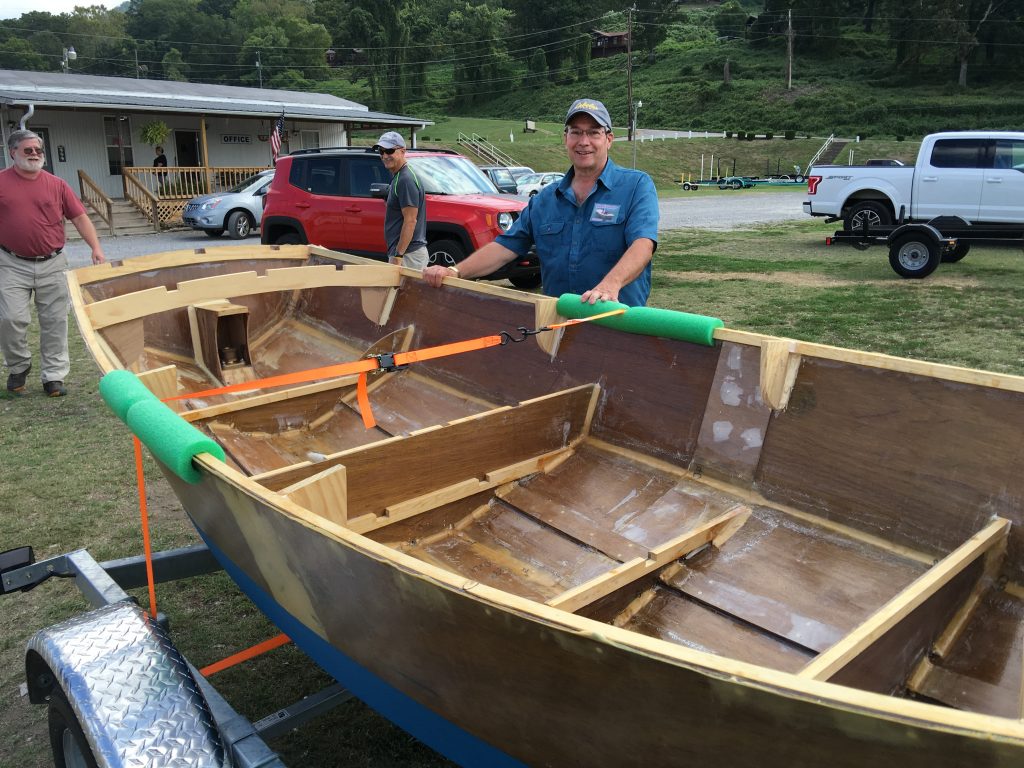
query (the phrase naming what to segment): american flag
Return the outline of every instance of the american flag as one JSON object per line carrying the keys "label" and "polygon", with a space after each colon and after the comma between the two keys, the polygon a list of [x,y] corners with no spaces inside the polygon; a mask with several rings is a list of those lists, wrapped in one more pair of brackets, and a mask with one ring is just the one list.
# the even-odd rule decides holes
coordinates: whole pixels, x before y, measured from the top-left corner
{"label": "american flag", "polygon": [[281,150],[282,137],[284,133],[284,113],[282,112],[275,122],[270,138],[270,142],[272,154],[272,163],[275,165]]}

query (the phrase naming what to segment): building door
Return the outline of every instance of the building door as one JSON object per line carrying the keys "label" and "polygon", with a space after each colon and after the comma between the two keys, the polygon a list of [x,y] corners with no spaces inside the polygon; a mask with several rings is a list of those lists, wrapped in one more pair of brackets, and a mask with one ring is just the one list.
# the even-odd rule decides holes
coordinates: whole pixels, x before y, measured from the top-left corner
{"label": "building door", "polygon": [[196,167],[200,165],[199,154],[199,136],[197,131],[188,131],[174,130],[175,142],[176,160],[174,164],[181,167]]}
{"label": "building door", "polygon": [[51,145],[47,128],[33,128],[32,131],[39,135],[43,142],[43,146],[45,151],[44,158],[44,170],[50,173],[54,173],[53,164],[53,155],[54,149]]}

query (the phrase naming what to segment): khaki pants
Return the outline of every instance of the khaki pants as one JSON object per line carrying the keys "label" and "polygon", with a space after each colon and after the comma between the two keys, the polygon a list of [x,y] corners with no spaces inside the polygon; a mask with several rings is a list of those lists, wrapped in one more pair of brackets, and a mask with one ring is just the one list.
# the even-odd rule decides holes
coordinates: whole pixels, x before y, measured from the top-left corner
{"label": "khaki pants", "polygon": [[427,247],[423,246],[415,250],[407,251],[403,260],[403,266],[406,267],[419,270],[426,268],[429,256]]}
{"label": "khaki pants", "polygon": [[68,290],[64,274],[68,268],[66,256],[62,254],[45,261],[26,261],[0,250],[0,349],[10,373],[21,373],[29,367],[32,361],[32,354],[28,345],[27,332],[31,317],[30,301],[34,298],[40,329],[41,381],[65,381],[70,369],[67,336],[68,308]]}

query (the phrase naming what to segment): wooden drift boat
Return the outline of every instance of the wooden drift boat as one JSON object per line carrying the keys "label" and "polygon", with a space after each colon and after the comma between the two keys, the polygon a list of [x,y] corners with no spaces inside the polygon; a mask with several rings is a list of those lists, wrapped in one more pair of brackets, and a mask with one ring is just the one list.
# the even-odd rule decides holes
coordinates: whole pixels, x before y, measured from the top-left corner
{"label": "wooden drift boat", "polygon": [[[153,451],[196,528],[235,581],[296,644],[363,700],[442,753],[466,765],[659,766],[705,761],[732,766],[1004,766],[1024,764],[1021,692],[1024,618],[1024,379],[762,336],[686,319],[677,339],[675,314],[654,312],[648,335],[620,330],[633,313],[562,327],[509,343],[370,373],[362,396],[356,374],[303,377],[299,372],[433,347],[550,326],[580,308],[578,300],[541,297],[459,280],[433,290],[410,271],[302,245],[177,253],[85,268],[69,275],[77,319],[102,370],[104,396]],[[159,398],[171,397],[173,429],[120,369],[130,370]],[[685,338],[696,327],[708,345]],[[236,384],[245,391],[207,392]]]}

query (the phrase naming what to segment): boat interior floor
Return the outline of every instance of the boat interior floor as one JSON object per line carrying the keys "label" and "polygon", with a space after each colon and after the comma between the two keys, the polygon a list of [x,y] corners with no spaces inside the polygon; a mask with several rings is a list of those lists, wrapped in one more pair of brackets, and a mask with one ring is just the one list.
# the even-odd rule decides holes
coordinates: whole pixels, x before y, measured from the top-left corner
{"label": "boat interior floor", "polygon": [[368,534],[414,556],[485,584],[536,600],[547,601],[655,548],[660,544],[738,509],[751,512],[722,545],[704,547],[582,612],[638,632],[705,651],[788,671],[797,671],[821,651],[834,644],[927,569],[926,564],[849,535],[760,505],[749,508],[741,498],[692,478],[670,473],[591,441],[584,441],[564,462],[549,472],[536,474],[489,495],[435,511],[436,530],[420,519],[416,528],[400,524]]}

